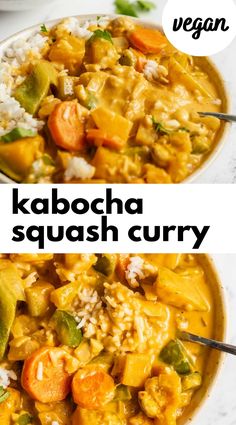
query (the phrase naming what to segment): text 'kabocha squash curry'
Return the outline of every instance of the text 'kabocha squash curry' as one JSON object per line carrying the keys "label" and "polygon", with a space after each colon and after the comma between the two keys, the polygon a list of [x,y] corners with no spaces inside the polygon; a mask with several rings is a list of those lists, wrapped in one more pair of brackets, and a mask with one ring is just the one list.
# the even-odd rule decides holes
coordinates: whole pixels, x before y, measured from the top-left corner
{"label": "text 'kabocha squash curry'", "polygon": [[191,402],[192,397],[205,381],[206,369],[210,353],[203,347],[189,343],[182,343],[176,336],[177,329],[188,330],[206,337],[214,336],[215,317],[214,298],[203,268],[197,256],[168,254],[142,255],[113,255],[76,254],[56,255],[19,254],[7,256],[2,254],[0,264],[0,425],[24,424],[43,425],[175,425]]}
{"label": "text 'kabocha squash curry'", "polygon": [[219,88],[210,71],[211,67],[205,58],[195,59],[176,50],[157,29],[143,27],[132,19],[121,17],[114,19],[100,17],[95,21],[80,22],[77,18],[67,18],[51,29],[43,25],[40,32],[13,42],[3,55],[0,65],[0,112],[0,170],[13,180],[28,182],[161,183],[181,182],[195,170],[213,149],[218,137],[220,122],[217,118],[199,116],[198,111],[219,111],[224,109]]}

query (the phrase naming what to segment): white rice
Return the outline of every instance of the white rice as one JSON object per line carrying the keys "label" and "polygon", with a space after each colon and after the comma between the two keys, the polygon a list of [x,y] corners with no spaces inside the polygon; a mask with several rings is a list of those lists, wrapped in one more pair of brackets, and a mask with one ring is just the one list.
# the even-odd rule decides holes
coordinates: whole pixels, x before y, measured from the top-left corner
{"label": "white rice", "polygon": [[17,377],[14,371],[12,370],[8,370],[2,367],[0,367],[0,386],[4,388],[4,389],[8,387],[10,384],[10,379],[15,380],[17,380]]}
{"label": "white rice", "polygon": [[13,42],[11,46],[7,48],[1,58],[0,67],[0,137],[17,127],[20,127],[28,130],[32,130],[36,132],[42,129],[44,122],[35,118],[24,110],[16,99],[12,95],[14,88],[24,80],[24,77],[19,76],[15,78],[14,77],[15,70],[20,67],[23,63],[27,61],[28,57],[41,59],[41,51],[47,42],[47,38],[42,36],[39,34],[35,34],[28,38],[21,38]]}
{"label": "white rice", "polygon": [[43,379],[43,364],[44,363],[40,362],[38,364],[37,372],[37,376],[36,376],[38,381],[42,381]]}
{"label": "white rice", "polygon": [[143,71],[144,75],[149,81],[158,80],[161,76],[165,77],[169,74],[168,73],[167,69],[163,66],[158,64],[156,61],[152,60],[148,60],[145,65]]}
{"label": "white rice", "polygon": [[87,29],[89,25],[88,21],[87,21],[83,24],[80,23],[78,19],[74,17],[72,17],[65,19],[60,25],[60,29],[62,29],[77,37],[87,40],[93,35],[93,32],[92,32]]}
{"label": "white rice", "polygon": [[135,257],[131,257],[127,269],[125,273],[125,276],[128,282],[132,288],[138,287],[139,285],[137,278],[139,279],[143,279],[145,276],[144,272],[143,271],[144,261],[141,257],[137,256],[133,256]]}
{"label": "white rice", "polygon": [[67,168],[66,168],[64,176],[65,177],[65,181],[69,181],[74,178],[87,179],[89,179],[93,177],[95,173],[95,167],[91,166],[84,158],[72,157],[68,162]]}

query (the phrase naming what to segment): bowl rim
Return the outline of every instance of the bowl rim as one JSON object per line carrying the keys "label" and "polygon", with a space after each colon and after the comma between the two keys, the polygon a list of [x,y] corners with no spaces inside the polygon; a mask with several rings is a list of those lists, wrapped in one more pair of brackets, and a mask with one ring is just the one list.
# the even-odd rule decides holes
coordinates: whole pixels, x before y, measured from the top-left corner
{"label": "bowl rim", "polygon": [[[228,299],[225,287],[213,257],[211,254],[200,254],[199,252],[198,256],[206,263],[203,268],[205,269],[208,268],[212,274],[214,282],[216,283],[217,289],[218,294],[216,298],[220,304],[220,309],[222,317],[221,330],[222,342],[226,342],[228,338],[229,332],[227,313],[228,309]],[[207,400],[213,398],[214,396],[213,392],[216,387],[216,384],[220,379],[223,373],[224,367],[225,365],[226,353],[222,352],[218,352],[218,359],[216,367],[214,371],[211,376],[211,381],[208,383],[205,391],[201,397],[198,405],[194,407],[192,411],[190,412],[190,416],[179,425],[187,425],[190,421],[192,425],[198,425],[198,414],[202,409],[206,408],[206,404]]]}
{"label": "bowl rim", "polygon": [[[203,174],[213,163],[225,145],[230,131],[231,126],[231,122],[225,122],[224,127],[220,136],[213,149],[200,165],[190,175],[180,182],[180,184],[186,184],[195,182],[199,176]],[[218,77],[221,84],[225,102],[225,112],[230,114],[232,110],[232,101],[228,84],[224,79],[224,77],[212,58],[205,57],[209,65],[217,77]],[[74,17],[78,19],[79,21],[94,20],[99,16],[114,19],[118,17],[124,17],[124,15],[116,14],[85,14],[81,15],[77,15],[67,16],[50,20],[43,23],[50,28],[67,18]],[[30,36],[39,29],[41,22],[23,30],[18,31],[0,42],[0,54],[9,45],[21,36]],[[163,28],[161,24],[148,19],[128,17],[136,22],[146,26],[156,28],[163,31]],[[0,183],[10,183],[19,184],[0,171]]]}

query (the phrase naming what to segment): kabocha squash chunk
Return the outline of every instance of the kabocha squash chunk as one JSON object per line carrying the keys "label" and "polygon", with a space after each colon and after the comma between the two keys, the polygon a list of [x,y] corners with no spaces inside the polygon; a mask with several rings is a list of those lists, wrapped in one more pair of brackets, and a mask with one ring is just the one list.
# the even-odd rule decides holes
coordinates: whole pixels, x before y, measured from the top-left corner
{"label": "kabocha squash chunk", "polygon": [[186,310],[207,311],[208,309],[208,305],[203,295],[198,289],[198,283],[196,277],[194,283],[192,277],[191,279],[187,276],[180,275],[164,267],[160,267],[158,271],[158,277],[155,284],[157,294],[160,300],[164,300],[169,304]]}
{"label": "kabocha squash chunk", "polygon": [[64,37],[57,40],[52,46],[49,53],[49,58],[51,61],[63,64],[66,69],[69,69],[70,74],[76,75],[79,69],[83,59],[85,52],[85,40],[81,38],[76,37],[72,35],[68,35]]}
{"label": "kabocha squash chunk", "polygon": [[134,353],[125,355],[124,367],[121,378],[121,383],[125,385],[139,388],[143,386],[145,381],[149,376],[151,371],[151,367],[150,356],[143,354],[137,354]]}
{"label": "kabocha squash chunk", "polygon": [[119,138],[124,144],[127,142],[133,123],[122,116],[115,113],[104,107],[100,107],[93,110],[91,114],[97,127],[102,130],[108,135],[110,136]]}
{"label": "kabocha squash chunk", "polygon": [[11,425],[12,421],[11,422],[12,414],[20,410],[21,404],[21,399],[20,392],[12,388],[8,388],[7,391],[9,392],[9,396],[8,397],[5,401],[0,404],[0,424],[3,425]]}
{"label": "kabocha squash chunk", "polygon": [[49,89],[51,84],[57,86],[57,72],[51,63],[44,60],[40,60],[34,67],[31,73],[20,86],[16,88],[14,96],[25,110],[30,114],[34,115],[37,111],[43,98],[47,96]]}
{"label": "kabocha squash chunk", "polygon": [[25,289],[26,298],[30,315],[34,317],[38,317],[43,316],[46,314],[49,309],[50,303],[50,296],[51,292],[55,289],[54,286],[47,282],[43,281],[38,281],[36,284],[30,287]]}
{"label": "kabocha squash chunk", "polygon": [[100,68],[103,69],[110,68],[116,64],[119,58],[119,56],[115,47],[110,41],[100,38],[96,38],[92,41],[88,41],[88,52],[87,50],[88,57],[88,61],[94,64],[96,64],[100,65]]}
{"label": "kabocha squash chunk", "polygon": [[44,139],[40,136],[24,138],[14,142],[5,144],[5,143],[0,144],[0,170],[6,174],[11,178],[17,181],[22,181],[28,174],[33,162],[40,156],[44,146]]}

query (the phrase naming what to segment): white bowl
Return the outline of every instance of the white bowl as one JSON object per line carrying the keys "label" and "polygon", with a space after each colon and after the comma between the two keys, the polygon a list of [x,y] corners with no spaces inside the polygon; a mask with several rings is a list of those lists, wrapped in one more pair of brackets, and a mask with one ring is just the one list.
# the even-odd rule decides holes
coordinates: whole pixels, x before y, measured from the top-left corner
{"label": "white bowl", "polygon": [[[181,183],[190,183],[195,181],[212,163],[216,158],[225,144],[229,130],[231,126],[229,122],[221,125],[221,128],[216,138],[215,145],[213,149],[206,157],[202,164],[189,176]],[[211,78],[218,88],[220,96],[223,102],[223,112],[227,113],[231,113],[231,103],[227,87],[222,75],[212,60],[207,57],[205,58],[198,58],[197,60],[201,61],[202,65],[207,69],[211,76]],[[40,27],[40,23],[17,33],[8,38],[0,43],[0,54],[20,37],[29,37],[36,32]],[[149,27],[156,28],[162,31],[162,27],[150,21],[133,18],[131,18],[144,26]],[[89,15],[81,15],[75,16],[82,22],[89,20],[96,20],[97,15],[91,14]],[[13,181],[2,173],[0,171],[0,183],[12,183]],[[58,19],[45,22],[46,27],[49,28],[59,23],[63,18]],[[118,15],[112,14],[108,15],[111,19],[120,16]],[[8,3],[15,2],[15,0],[4,0]],[[44,2],[49,0],[40,0]],[[0,0],[1,5],[2,0]],[[27,0],[28,3],[30,0]]]}

